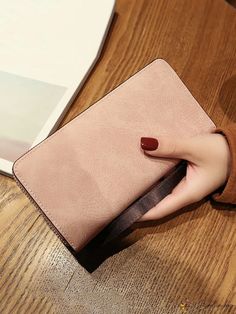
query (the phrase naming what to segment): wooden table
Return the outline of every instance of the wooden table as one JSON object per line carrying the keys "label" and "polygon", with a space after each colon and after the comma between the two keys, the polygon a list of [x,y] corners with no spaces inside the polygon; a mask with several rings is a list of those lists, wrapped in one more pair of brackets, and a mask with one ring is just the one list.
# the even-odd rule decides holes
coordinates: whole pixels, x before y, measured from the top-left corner
{"label": "wooden table", "polygon": [[[132,231],[87,264],[93,271],[88,273],[57,238],[34,207],[22,193],[12,179],[0,175],[0,313],[169,313],[235,313],[236,297],[236,255],[235,208],[218,206],[207,200],[178,215],[153,224],[134,226]],[[63,122],[67,122],[137,71],[156,58],[162,58],[169,62],[216,124],[223,125],[236,120],[236,9],[222,0],[118,0],[115,17],[101,57]]]}

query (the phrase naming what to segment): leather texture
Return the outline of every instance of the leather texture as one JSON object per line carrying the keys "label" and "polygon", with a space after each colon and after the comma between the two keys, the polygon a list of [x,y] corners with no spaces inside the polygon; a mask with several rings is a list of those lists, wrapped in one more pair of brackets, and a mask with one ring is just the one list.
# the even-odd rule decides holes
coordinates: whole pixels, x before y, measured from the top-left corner
{"label": "leather texture", "polygon": [[77,251],[81,249],[106,226],[141,195],[179,162],[178,160],[156,159],[145,156],[140,148],[140,138],[144,136],[156,138],[160,135],[168,135],[182,137],[187,137],[206,132],[210,132],[216,128],[214,124],[190,93],[172,68],[163,60],[157,59],[108,94],[51,136],[45,140],[15,162],[13,169],[14,175],[67,242]]}

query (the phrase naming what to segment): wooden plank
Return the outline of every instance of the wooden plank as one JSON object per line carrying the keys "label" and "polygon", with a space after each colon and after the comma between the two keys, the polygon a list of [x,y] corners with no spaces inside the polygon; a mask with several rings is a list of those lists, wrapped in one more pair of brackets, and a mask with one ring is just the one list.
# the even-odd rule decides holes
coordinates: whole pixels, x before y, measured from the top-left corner
{"label": "wooden plank", "polygon": [[[169,217],[155,223],[148,223],[134,226],[132,232],[127,234],[91,260],[84,263],[89,270],[93,269],[93,273],[88,273],[52,232],[34,207],[21,192],[12,179],[0,175],[0,313],[155,313],[234,313],[236,301],[236,257],[235,208],[229,206],[225,208],[212,204],[207,200],[193,206],[173,217]],[[236,10],[224,0],[117,0],[116,14],[100,60],[64,120],[64,124],[155,58],[163,58],[174,68],[199,102],[217,125],[225,125],[236,118]]]}

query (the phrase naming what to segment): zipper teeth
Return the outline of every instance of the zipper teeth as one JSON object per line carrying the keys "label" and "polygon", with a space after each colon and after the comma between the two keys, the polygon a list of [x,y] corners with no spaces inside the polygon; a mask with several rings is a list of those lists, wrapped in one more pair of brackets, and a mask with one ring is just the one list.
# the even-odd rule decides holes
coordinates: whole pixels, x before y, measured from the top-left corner
{"label": "zipper teeth", "polygon": [[37,209],[44,218],[46,222],[50,228],[58,237],[63,243],[65,246],[70,248],[71,250],[71,245],[65,239],[55,226],[53,224],[40,207],[29,193],[24,187],[18,179],[14,173],[13,172],[13,176],[17,185],[21,190],[27,197],[29,200]]}

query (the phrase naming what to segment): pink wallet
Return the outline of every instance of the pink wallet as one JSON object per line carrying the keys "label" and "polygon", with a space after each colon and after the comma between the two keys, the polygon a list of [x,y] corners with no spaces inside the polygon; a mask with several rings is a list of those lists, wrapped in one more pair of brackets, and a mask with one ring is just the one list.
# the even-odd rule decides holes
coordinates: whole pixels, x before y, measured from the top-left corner
{"label": "pink wallet", "polygon": [[179,163],[179,160],[157,159],[146,157],[140,148],[140,138],[144,136],[153,137],[164,135],[183,137],[188,137],[201,133],[214,131],[215,125],[193,97],[171,67],[163,60],[157,59],[137,73],[82,113],[51,136],[29,151],[15,162],[13,168],[14,177],[22,189],[30,198],[43,214],[50,225],[66,245],[71,247],[78,252],[128,207],[168,172]]}

